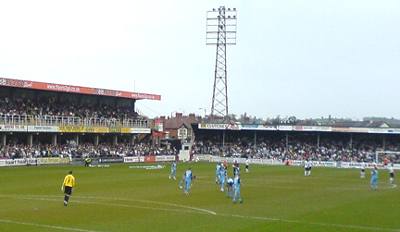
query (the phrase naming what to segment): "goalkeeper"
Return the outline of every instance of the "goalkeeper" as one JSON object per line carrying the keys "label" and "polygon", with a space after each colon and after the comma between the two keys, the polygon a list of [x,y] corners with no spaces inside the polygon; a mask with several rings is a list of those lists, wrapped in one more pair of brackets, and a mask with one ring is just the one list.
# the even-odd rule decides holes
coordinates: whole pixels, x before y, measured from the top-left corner
{"label": "goalkeeper", "polygon": [[61,187],[61,192],[62,190],[65,194],[64,201],[64,205],[67,206],[68,204],[69,198],[71,194],[72,196],[72,191],[75,186],[75,179],[73,175],[71,174],[74,172],[70,171],[68,175],[65,176],[63,183]]}

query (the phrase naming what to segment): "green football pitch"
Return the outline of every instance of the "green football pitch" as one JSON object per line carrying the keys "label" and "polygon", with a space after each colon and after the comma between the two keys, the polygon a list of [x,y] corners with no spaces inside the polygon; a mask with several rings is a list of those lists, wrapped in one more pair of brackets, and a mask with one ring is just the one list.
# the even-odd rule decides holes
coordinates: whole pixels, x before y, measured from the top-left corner
{"label": "green football pitch", "polygon": [[[215,163],[178,163],[177,180],[168,179],[171,163],[165,163],[165,169],[130,168],[133,166],[158,165],[156,164],[112,164],[108,167],[58,166],[0,168],[1,183],[0,188],[0,231],[81,231],[85,232],[122,231],[145,231],[149,232],[164,231],[331,231],[400,231],[400,192],[398,187],[388,184],[388,170],[379,170],[379,190],[371,190],[369,186],[370,173],[367,169],[367,179],[360,179],[358,169],[313,168],[310,176],[305,178],[302,167],[250,165],[250,174],[241,173],[243,186],[241,190],[243,204],[233,204],[232,199],[226,197],[226,192],[220,192],[220,186],[215,183]],[[76,187],[67,207],[63,205],[63,194],[60,189],[64,176],[72,169],[76,180]],[[190,165],[196,178],[188,196],[179,187],[179,182],[183,173]],[[228,169],[228,176],[232,173],[231,165]]]}

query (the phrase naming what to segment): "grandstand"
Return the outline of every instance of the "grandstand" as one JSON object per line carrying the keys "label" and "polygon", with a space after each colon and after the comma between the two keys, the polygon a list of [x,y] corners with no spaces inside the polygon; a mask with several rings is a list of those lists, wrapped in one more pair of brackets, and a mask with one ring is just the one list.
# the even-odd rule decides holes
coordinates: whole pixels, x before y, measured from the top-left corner
{"label": "grandstand", "polygon": [[234,124],[210,124],[206,123],[192,124],[196,138],[193,147],[193,154],[208,154],[213,156],[236,157],[243,157],[273,159],[283,161],[287,159],[294,160],[302,160],[306,157],[313,160],[320,161],[379,162],[385,157],[381,155],[378,161],[376,153],[387,153],[391,162],[400,163],[400,129],[386,126],[386,124],[378,123],[372,124],[380,126],[371,127],[371,123],[363,123],[367,126],[359,126],[358,122],[337,126],[333,125],[315,126],[283,125]]}
{"label": "grandstand", "polygon": [[12,79],[0,78],[0,139],[1,143],[0,158],[47,157],[70,156],[79,158],[83,156],[102,157],[167,155],[177,155],[182,146],[187,154],[205,154],[226,157],[243,157],[273,159],[281,161],[288,160],[301,160],[307,157],[313,160],[322,161],[381,162],[385,155],[377,156],[377,154],[386,154],[392,162],[400,163],[400,127],[381,122],[342,122],[323,125],[306,125],[302,124],[286,125],[252,124],[244,122],[226,123],[212,123],[191,113],[188,117],[178,114],[173,118],[161,117],[153,121],[145,116],[139,114],[134,105],[137,100],[161,100],[161,95],[128,92]]}
{"label": "grandstand", "polygon": [[77,144],[90,143],[96,145],[107,143],[115,145],[120,143],[133,144],[143,134],[151,134],[151,122],[148,118],[137,113],[135,106],[136,100],[162,100],[160,95],[84,87],[4,78],[0,78],[0,142],[1,146],[22,144],[32,146],[39,144],[56,146],[72,142]]}

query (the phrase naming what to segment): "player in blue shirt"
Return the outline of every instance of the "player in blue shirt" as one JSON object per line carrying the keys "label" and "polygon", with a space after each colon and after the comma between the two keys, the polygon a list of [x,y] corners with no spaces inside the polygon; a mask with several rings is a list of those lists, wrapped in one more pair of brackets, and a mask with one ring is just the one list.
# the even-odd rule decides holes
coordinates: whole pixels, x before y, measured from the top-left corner
{"label": "player in blue shirt", "polygon": [[189,191],[191,184],[191,182],[193,178],[193,174],[190,167],[189,166],[188,170],[186,170],[184,175],[185,181],[185,194],[188,195],[189,195]]}
{"label": "player in blue shirt", "polygon": [[185,173],[184,173],[180,182],[179,187],[179,188],[183,188],[183,185],[185,181]]}
{"label": "player in blue shirt", "polygon": [[227,179],[227,197],[233,198],[234,192],[233,194],[233,189],[234,179],[230,177],[230,178]]}
{"label": "player in blue shirt", "polygon": [[371,189],[377,190],[378,186],[378,171],[376,166],[373,171],[371,173],[372,176],[371,177],[370,183],[371,187]]}
{"label": "player in blue shirt", "polygon": [[224,186],[226,178],[226,167],[223,165],[221,165],[219,175],[220,184],[221,186],[221,190],[219,191],[223,192],[224,190]]}
{"label": "player in blue shirt", "polygon": [[238,162],[236,161],[238,160],[235,160],[233,166],[232,164],[233,170],[233,176],[236,176],[238,171],[240,168],[240,166]]}
{"label": "player in blue shirt", "polygon": [[176,173],[177,165],[176,160],[173,164],[172,162],[171,168],[171,172],[169,176],[169,180],[170,179],[172,178],[176,180]]}
{"label": "player in blue shirt", "polygon": [[236,199],[238,199],[240,203],[244,203],[243,202],[241,198],[240,192],[240,188],[242,185],[240,177],[241,177],[241,176],[240,172],[234,179],[234,190],[233,203],[236,203]]}
{"label": "player in blue shirt", "polygon": [[216,178],[215,181],[217,185],[220,181],[219,178],[220,167],[221,167],[220,163],[217,163],[216,168]]}
{"label": "player in blue shirt", "polygon": [[234,174],[234,178],[235,177],[239,175],[241,171],[240,167],[237,167],[233,170],[235,170]]}

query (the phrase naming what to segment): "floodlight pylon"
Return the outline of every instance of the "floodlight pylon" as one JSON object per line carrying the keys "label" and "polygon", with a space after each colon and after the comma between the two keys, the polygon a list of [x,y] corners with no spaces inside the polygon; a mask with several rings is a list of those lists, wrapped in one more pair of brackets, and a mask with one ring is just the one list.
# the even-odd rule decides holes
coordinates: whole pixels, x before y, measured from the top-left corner
{"label": "floodlight pylon", "polygon": [[221,6],[220,8],[207,11],[206,26],[206,45],[216,45],[216,54],[214,79],[211,114],[211,120],[218,118],[221,119],[227,119],[229,115],[228,107],[227,62],[226,49],[227,45],[236,45],[237,14],[236,8],[226,8],[225,6]]}

